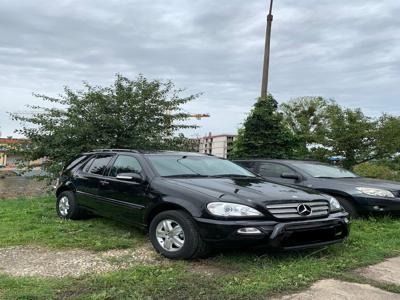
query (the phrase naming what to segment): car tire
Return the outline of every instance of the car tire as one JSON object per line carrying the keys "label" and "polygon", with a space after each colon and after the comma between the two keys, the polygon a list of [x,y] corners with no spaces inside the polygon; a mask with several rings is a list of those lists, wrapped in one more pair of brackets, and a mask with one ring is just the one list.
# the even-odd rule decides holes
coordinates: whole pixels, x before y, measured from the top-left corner
{"label": "car tire", "polygon": [[[149,230],[150,241],[157,252],[170,259],[192,259],[205,256],[208,252],[208,247],[201,237],[194,220],[189,214],[184,211],[178,210],[171,210],[162,212],[155,216],[151,222]],[[178,246],[183,242],[182,246]]]}
{"label": "car tire", "polygon": [[64,191],[58,195],[56,203],[56,207],[57,215],[62,219],[69,219],[76,220],[84,218],[86,215],[83,209],[78,206],[76,202],[74,193],[71,191]]}
{"label": "car tire", "polygon": [[345,210],[345,211],[349,213],[349,215],[353,218],[357,218],[360,216],[356,208],[352,202],[348,199],[343,197],[337,196],[335,195],[334,197],[338,200],[341,205]]}

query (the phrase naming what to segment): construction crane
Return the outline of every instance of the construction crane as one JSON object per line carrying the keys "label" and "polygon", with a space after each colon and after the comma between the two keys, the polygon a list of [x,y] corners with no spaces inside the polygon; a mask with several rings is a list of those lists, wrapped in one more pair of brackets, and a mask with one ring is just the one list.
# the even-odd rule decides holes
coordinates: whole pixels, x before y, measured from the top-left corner
{"label": "construction crane", "polygon": [[196,118],[197,120],[201,120],[203,118],[209,118],[210,116],[211,115],[207,113],[205,114],[190,114],[191,119],[192,118]]}

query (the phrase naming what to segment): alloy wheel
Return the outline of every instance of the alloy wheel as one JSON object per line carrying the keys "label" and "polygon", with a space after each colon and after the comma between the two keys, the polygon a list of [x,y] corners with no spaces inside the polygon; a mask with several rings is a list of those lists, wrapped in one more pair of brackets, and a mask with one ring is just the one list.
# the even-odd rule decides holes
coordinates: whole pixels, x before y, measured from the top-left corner
{"label": "alloy wheel", "polygon": [[156,237],[158,242],[162,248],[168,251],[173,252],[180,250],[183,246],[185,242],[185,237],[184,232],[181,226],[177,221],[169,219],[164,219],[166,220],[161,220],[158,224],[156,228]]}
{"label": "alloy wheel", "polygon": [[64,196],[59,200],[59,210],[60,214],[64,217],[68,215],[69,209],[70,208],[69,201],[68,197]]}

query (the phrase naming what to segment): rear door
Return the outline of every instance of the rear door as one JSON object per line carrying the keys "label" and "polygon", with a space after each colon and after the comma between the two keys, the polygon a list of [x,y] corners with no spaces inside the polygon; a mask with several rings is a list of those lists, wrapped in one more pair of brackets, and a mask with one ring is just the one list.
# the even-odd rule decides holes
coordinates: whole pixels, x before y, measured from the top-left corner
{"label": "rear door", "polygon": [[144,181],[123,180],[117,178],[118,174],[125,173],[132,173],[141,174],[143,179],[145,179],[141,163],[132,155],[119,154],[109,169],[108,173],[99,189],[99,195],[103,201],[110,203],[110,210],[108,213],[122,221],[137,224],[143,224],[143,213],[148,201],[146,194],[147,183]]}
{"label": "rear door", "polygon": [[99,200],[98,196],[99,190],[100,185],[103,179],[103,175],[108,166],[113,158],[113,154],[101,154],[93,157],[86,163],[82,169],[77,172],[75,180],[75,184],[77,192],[77,196],[78,204],[85,207],[95,211],[101,214],[101,211],[105,209],[103,203]]}

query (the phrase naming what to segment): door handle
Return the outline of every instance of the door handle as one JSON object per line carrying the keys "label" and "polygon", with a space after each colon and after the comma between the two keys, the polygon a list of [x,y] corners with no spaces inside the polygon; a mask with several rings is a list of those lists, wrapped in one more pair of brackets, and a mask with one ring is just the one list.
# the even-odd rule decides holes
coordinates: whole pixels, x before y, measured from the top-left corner
{"label": "door handle", "polygon": [[100,184],[104,186],[104,185],[108,185],[109,183],[109,181],[103,180],[102,181],[101,179]]}

